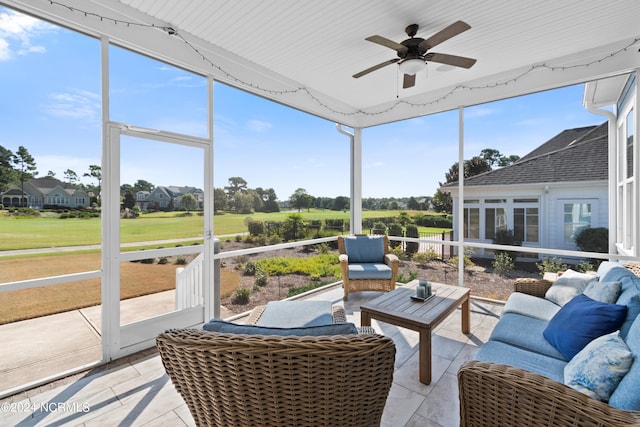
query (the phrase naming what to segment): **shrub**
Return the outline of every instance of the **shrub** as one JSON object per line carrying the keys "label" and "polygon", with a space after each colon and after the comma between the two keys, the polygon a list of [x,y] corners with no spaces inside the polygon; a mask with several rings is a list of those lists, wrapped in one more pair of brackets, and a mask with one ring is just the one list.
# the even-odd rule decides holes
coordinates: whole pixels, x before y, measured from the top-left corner
{"label": "shrub", "polygon": [[235,297],[235,303],[240,304],[245,304],[249,303],[250,295],[250,290],[245,288],[241,288],[236,290]]}
{"label": "shrub", "polygon": [[185,258],[180,256],[176,258],[175,264],[178,265],[186,265],[187,263]]}
{"label": "shrub", "polygon": [[[463,259],[464,268],[468,268],[473,266],[476,265],[472,262],[471,258],[465,255]],[[447,262],[453,266],[457,266],[458,264],[459,256],[457,255],[455,256],[450,258]]]}
{"label": "shrub", "polygon": [[390,247],[389,251],[390,253],[395,255],[399,258],[400,258],[405,255],[401,245],[398,246],[394,247]]}
{"label": "shrub", "polygon": [[431,246],[427,251],[415,253],[412,257],[412,260],[419,265],[424,267],[431,261],[439,259],[439,256]]}
{"label": "shrub", "polygon": [[264,222],[260,221],[249,221],[247,225],[248,226],[248,230],[250,235],[255,236],[264,235],[265,233],[265,229]]}
{"label": "shrub", "polygon": [[327,254],[329,253],[331,249],[329,245],[326,243],[320,243],[322,244],[316,245],[319,254]]}
{"label": "shrub", "polygon": [[163,265],[168,263],[168,258],[166,257],[160,257],[158,260],[158,264]]}
{"label": "shrub", "polygon": [[576,246],[582,251],[589,252],[608,253],[608,229],[603,227],[598,228],[585,228],[579,232],[575,238]]}
{"label": "shrub", "polygon": [[269,275],[263,270],[259,268],[255,271],[254,280],[254,284],[257,286],[266,286],[268,282]]}
{"label": "shrub", "polygon": [[418,278],[418,273],[415,271],[410,271],[408,276],[405,276],[405,274],[401,272],[400,274],[399,272],[396,278],[396,281],[402,283],[407,283]]}
{"label": "shrub", "polygon": [[155,258],[149,258],[145,259],[141,259],[140,262],[140,263],[145,264],[153,264],[155,260]]}
{"label": "shrub", "polygon": [[[406,227],[406,231],[405,235],[409,238],[419,238],[419,234],[418,227],[413,224],[408,224]],[[406,250],[407,255],[411,256],[418,252],[419,247],[419,243],[415,242],[406,242]]]}
{"label": "shrub", "polygon": [[256,272],[258,269],[256,262],[252,261],[246,261],[242,266],[242,270],[244,275],[248,276],[252,276],[256,274]]}
{"label": "shrub", "polygon": [[291,274],[300,274],[315,277],[340,277],[340,266],[338,260],[338,255],[333,252],[328,254],[320,254],[303,258],[279,257],[264,258],[256,261],[260,269],[264,270],[269,276],[279,276]]}
{"label": "shrub", "polygon": [[[389,225],[388,231],[388,235],[390,236],[394,236],[403,237],[403,228],[401,224],[397,222],[394,222]],[[395,248],[402,245],[400,244],[403,242],[398,241],[390,240],[390,248]]]}
{"label": "shrub", "polygon": [[590,262],[586,260],[580,260],[579,264],[577,267],[577,271],[584,272],[594,271],[598,269],[596,266]]}
{"label": "shrub", "polygon": [[385,223],[381,221],[377,221],[373,223],[372,230],[372,234],[385,235],[387,232],[387,227]]}
{"label": "shrub", "polygon": [[510,255],[506,252],[502,252],[496,254],[492,265],[495,273],[503,277],[508,271],[513,270],[515,266],[513,261]]}
{"label": "shrub", "polygon": [[555,257],[548,257],[550,258],[545,258],[540,262],[535,264],[542,275],[547,272],[554,273],[564,271],[568,268],[566,264],[562,262],[561,258]]}

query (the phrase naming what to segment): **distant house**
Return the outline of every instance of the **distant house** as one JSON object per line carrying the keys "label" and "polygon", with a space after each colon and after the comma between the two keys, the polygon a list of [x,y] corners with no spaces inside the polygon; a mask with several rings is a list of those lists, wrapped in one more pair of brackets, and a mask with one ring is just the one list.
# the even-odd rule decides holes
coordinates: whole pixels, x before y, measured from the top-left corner
{"label": "distant house", "polygon": [[187,194],[193,194],[201,208],[204,201],[204,192],[199,188],[187,186],[183,187],[175,186],[158,186],[152,191],[140,191],[136,193],[136,202],[142,210],[155,209],[168,209],[172,204],[174,208],[181,208],[180,202],[182,197]]}
{"label": "distant house", "polygon": [[[464,180],[464,238],[473,241],[492,244],[496,231],[503,229],[513,230],[515,237],[523,246],[575,250],[575,235],[585,227],[608,227],[608,127],[606,122],[600,125],[565,130],[511,165],[471,177]],[[459,221],[457,182],[441,186],[441,190],[452,194],[454,225]],[[479,256],[490,252],[479,250]]]}
{"label": "distant house", "polygon": [[38,209],[44,208],[50,206],[74,208],[81,208],[90,206],[90,196],[83,188],[77,188],[72,185],[50,177],[43,178],[31,178],[24,182],[24,194],[20,184],[15,184],[5,192],[1,194],[2,204],[6,207],[17,207],[26,206]]}

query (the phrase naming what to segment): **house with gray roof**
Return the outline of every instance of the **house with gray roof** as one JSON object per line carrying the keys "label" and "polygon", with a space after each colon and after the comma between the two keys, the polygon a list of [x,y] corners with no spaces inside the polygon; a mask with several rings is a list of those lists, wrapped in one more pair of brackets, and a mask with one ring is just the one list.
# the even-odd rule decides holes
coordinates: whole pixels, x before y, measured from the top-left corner
{"label": "house with gray roof", "polygon": [[136,193],[136,202],[142,210],[153,209],[168,209],[172,204],[174,208],[179,208],[181,199],[185,194],[193,194],[201,208],[204,200],[204,192],[198,188],[190,186],[157,186],[151,192],[147,191],[140,191]]}
{"label": "house with gray roof", "polygon": [[[524,246],[572,250],[577,249],[574,240],[577,233],[585,227],[608,227],[608,126],[606,122],[600,125],[565,130],[523,157],[511,165],[464,179],[464,230],[454,230],[455,234],[462,232],[465,239],[485,243],[492,243],[497,230],[512,230],[516,239]],[[440,190],[452,194],[454,224],[458,224],[459,215],[457,182],[443,185]],[[479,255],[489,255],[491,251],[479,249]],[[528,257],[538,257],[528,253]]]}
{"label": "house with gray roof", "polygon": [[19,184],[15,184],[5,192],[1,194],[0,200],[5,207],[15,207],[26,206],[38,209],[50,206],[73,208],[81,208],[90,206],[90,196],[85,190],[51,177],[45,177],[41,178],[31,178],[25,181],[23,187]]}

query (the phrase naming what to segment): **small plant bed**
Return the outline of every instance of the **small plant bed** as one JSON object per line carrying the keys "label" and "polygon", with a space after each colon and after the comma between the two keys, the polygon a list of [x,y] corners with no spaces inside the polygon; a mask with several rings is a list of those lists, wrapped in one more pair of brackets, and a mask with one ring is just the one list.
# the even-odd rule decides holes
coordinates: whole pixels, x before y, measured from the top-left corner
{"label": "small plant bed", "polygon": [[[248,256],[228,258],[223,261],[223,269],[238,273],[240,277],[237,289],[222,296],[221,304],[236,315],[273,300],[278,300],[341,280],[336,250],[332,250],[327,253],[307,248],[291,248]],[[474,259],[466,259],[464,282],[465,286],[470,288],[473,296],[504,300],[512,293],[514,277],[541,277],[535,263],[515,263],[514,269],[502,275],[494,273],[491,259]],[[406,282],[418,278],[451,285],[458,285],[457,259],[444,261],[428,256],[417,257],[417,262],[403,255],[400,262],[398,282]],[[246,248],[250,246],[240,241],[228,240],[222,243],[224,252]],[[310,259],[306,263],[300,259]]]}

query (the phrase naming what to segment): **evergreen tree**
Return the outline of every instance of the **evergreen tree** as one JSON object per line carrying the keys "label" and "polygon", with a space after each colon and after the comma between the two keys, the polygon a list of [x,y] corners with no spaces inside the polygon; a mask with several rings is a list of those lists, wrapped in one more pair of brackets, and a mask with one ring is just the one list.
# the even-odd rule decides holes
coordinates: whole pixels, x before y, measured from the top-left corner
{"label": "evergreen tree", "polygon": [[35,160],[24,146],[20,146],[13,157],[13,163],[17,171],[21,189],[21,206],[27,206],[27,200],[24,196],[24,182],[29,179],[35,177],[37,174]]}
{"label": "evergreen tree", "polygon": [[15,171],[13,167],[13,162],[14,154],[9,150],[2,146],[0,146],[0,193],[6,191],[11,183],[15,181],[16,175]]}

